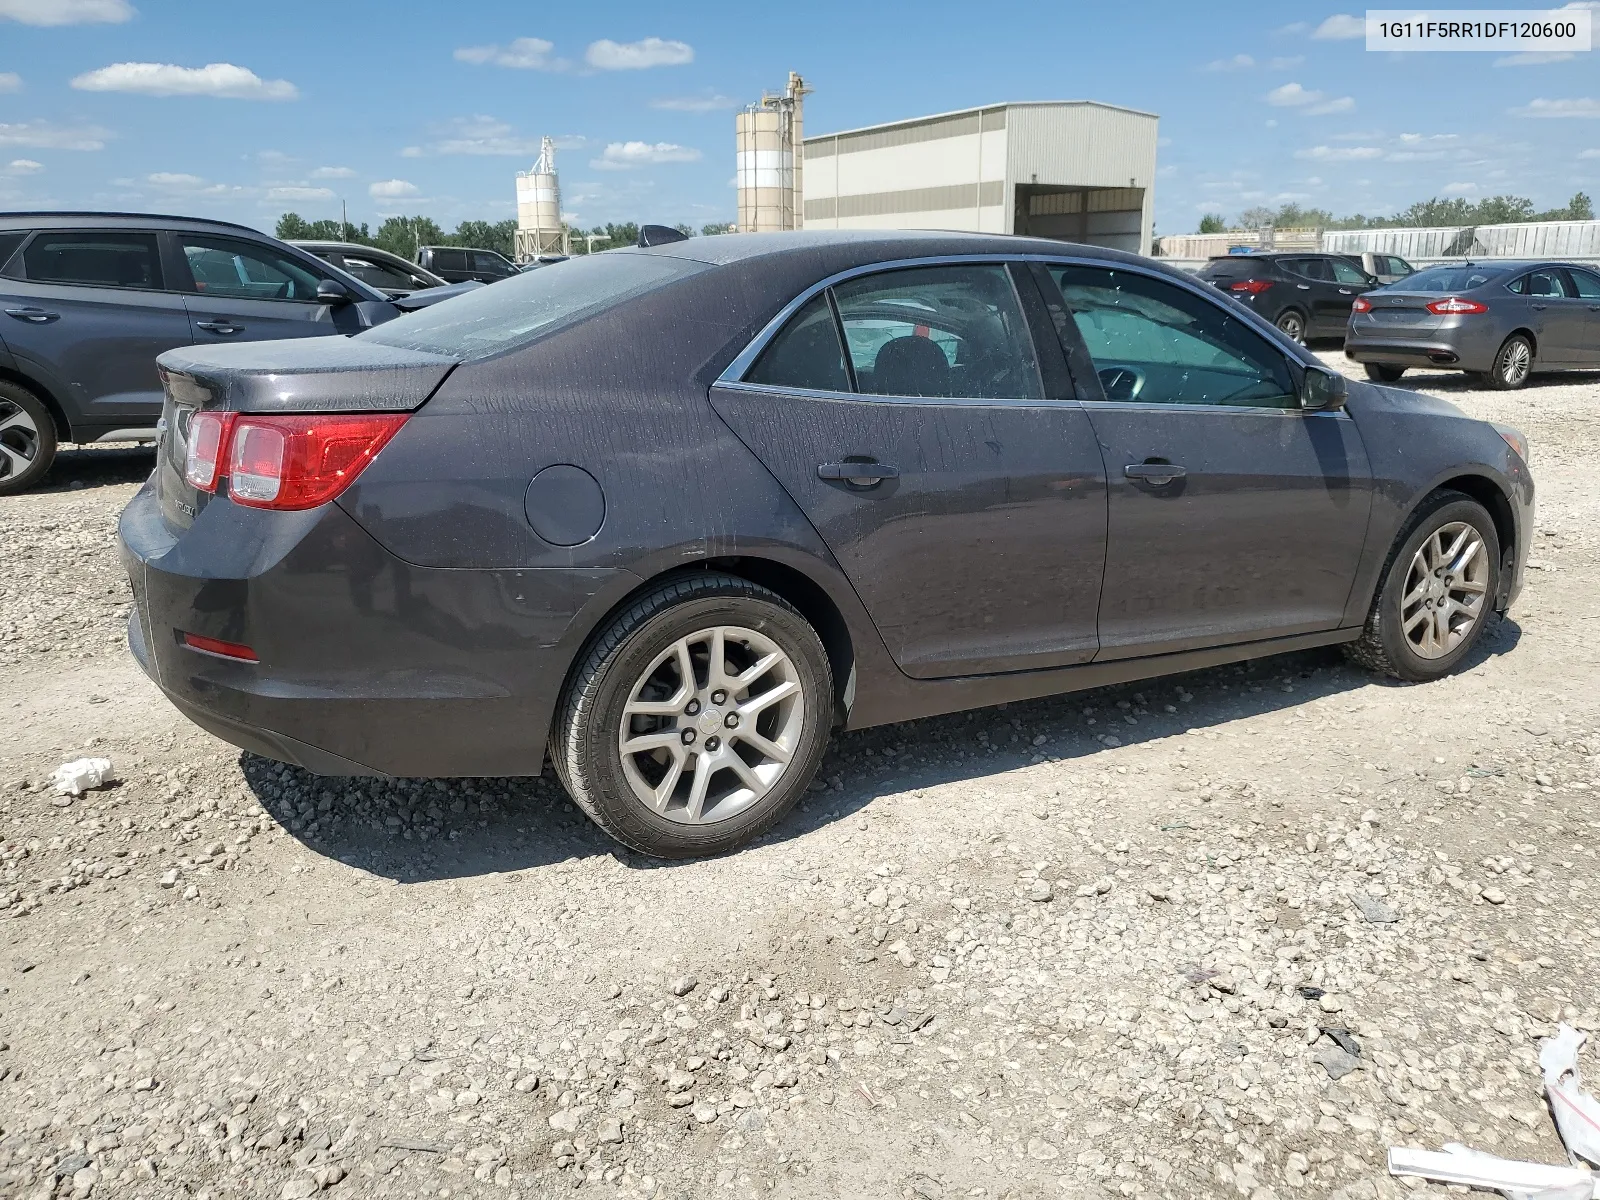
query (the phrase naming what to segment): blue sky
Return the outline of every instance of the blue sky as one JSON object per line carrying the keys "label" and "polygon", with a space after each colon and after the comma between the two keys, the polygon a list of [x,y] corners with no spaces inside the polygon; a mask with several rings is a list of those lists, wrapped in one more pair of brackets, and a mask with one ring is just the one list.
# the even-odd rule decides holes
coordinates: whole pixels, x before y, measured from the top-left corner
{"label": "blue sky", "polygon": [[198,5],[168,0],[0,0],[0,207],[126,208],[216,216],[270,229],[281,211],[337,218],[342,197],[354,222],[419,211],[443,223],[514,216],[514,172],[532,165],[542,133],[558,138],[564,208],[584,226],[611,220],[705,223],[734,217],[732,109],[780,86],[791,68],[808,78],[806,131],[816,133],[1005,100],[1095,99],[1159,113],[1162,135],[1156,200],[1158,232],[1192,231],[1201,214],[1293,200],[1339,211],[1389,212],[1431,195],[1523,194],[1550,208],[1580,189],[1600,193],[1600,72],[1595,55],[1368,54],[1351,9],[1274,4],[1075,3],[992,9],[967,4],[670,6],[618,0],[599,9],[479,0]]}

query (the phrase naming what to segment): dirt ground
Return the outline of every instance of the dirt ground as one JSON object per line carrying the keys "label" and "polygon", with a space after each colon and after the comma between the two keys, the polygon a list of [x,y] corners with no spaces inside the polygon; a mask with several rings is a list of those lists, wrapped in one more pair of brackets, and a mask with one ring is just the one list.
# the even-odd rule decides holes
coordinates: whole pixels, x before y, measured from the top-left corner
{"label": "dirt ground", "polygon": [[[577,815],[553,781],[333,781],[242,754],[185,723],[136,669],[123,644],[129,595],[114,552],[114,520],[152,463],[132,448],[69,451],[45,491],[0,502],[0,1195],[24,1197],[544,1197],[571,1192],[640,1197],[1391,1197],[1410,1189],[1384,1172],[1385,1147],[1453,1142],[1553,1163],[1564,1161],[1541,1098],[1535,1050],[1556,1019],[1600,1027],[1594,792],[1600,785],[1600,562],[1600,375],[1547,377],[1511,395],[1470,391],[1457,375],[1415,375],[1404,381],[1528,432],[1541,497],[1524,598],[1461,675],[1429,686],[1398,686],[1317,652],[838,737],[808,802],[760,845],[719,860],[667,866],[621,852]],[[113,758],[118,782],[68,803],[47,782],[56,765],[89,753]]]}

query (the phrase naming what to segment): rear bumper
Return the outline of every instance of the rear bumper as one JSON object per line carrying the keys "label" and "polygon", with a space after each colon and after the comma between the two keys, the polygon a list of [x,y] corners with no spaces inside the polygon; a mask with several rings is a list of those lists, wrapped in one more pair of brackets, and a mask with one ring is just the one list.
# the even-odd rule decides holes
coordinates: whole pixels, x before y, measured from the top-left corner
{"label": "rear bumper", "polygon": [[1493,351],[1482,353],[1456,342],[1441,340],[1410,340],[1386,338],[1366,338],[1347,334],[1344,349],[1346,357],[1358,362],[1424,368],[1487,371],[1492,364]]}
{"label": "rear bumper", "polygon": [[[302,513],[268,513],[218,501],[204,506],[190,530],[175,538],[162,522],[153,489],[144,487],[118,523],[122,556],[135,592],[129,647],[148,675],[189,719],[235,746],[320,773],[422,777],[532,775],[541,772],[551,715],[567,670],[587,630],[579,615],[612,603],[639,583],[628,571],[551,569],[477,571],[418,568],[387,552],[336,505]],[[260,662],[244,663],[195,652],[181,644],[185,631],[252,647]]]}

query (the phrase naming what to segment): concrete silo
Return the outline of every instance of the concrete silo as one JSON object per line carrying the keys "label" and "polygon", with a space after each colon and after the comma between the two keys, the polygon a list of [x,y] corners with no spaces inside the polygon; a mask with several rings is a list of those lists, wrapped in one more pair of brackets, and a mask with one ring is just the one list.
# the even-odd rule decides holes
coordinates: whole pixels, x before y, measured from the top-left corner
{"label": "concrete silo", "polygon": [[783,95],[768,95],[736,115],[736,177],[738,192],[737,231],[742,232],[790,230],[803,227],[802,196],[802,103],[806,88],[799,74],[791,72]]}
{"label": "concrete silo", "polygon": [[540,156],[531,171],[517,173],[516,181],[518,227],[515,234],[514,255],[518,262],[526,262],[545,254],[564,254],[569,252],[561,219],[559,184],[555,166],[555,149],[552,139],[547,136],[542,139]]}

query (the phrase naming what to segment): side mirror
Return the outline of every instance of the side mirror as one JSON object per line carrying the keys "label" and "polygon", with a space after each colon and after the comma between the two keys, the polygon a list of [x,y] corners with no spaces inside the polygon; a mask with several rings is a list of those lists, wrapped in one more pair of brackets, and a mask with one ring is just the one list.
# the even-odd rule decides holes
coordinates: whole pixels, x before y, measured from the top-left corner
{"label": "side mirror", "polygon": [[335,305],[349,302],[352,298],[349,289],[339,281],[331,279],[323,279],[318,284],[315,295],[315,300],[321,304]]}
{"label": "side mirror", "polygon": [[1345,406],[1347,391],[1347,381],[1343,375],[1328,368],[1317,366],[1307,366],[1300,390],[1300,402],[1303,410],[1333,412],[1342,410]]}

